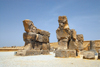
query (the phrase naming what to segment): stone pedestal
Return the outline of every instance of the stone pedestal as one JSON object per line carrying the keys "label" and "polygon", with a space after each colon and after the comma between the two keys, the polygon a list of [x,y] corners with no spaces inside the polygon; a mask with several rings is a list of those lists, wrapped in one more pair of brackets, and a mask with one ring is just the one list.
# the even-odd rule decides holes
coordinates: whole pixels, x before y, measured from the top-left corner
{"label": "stone pedestal", "polygon": [[100,59],[100,50],[99,48],[98,55],[98,59]]}
{"label": "stone pedestal", "polygon": [[26,51],[26,56],[31,55],[41,55],[41,50],[30,50]]}
{"label": "stone pedestal", "polygon": [[76,50],[57,50],[55,53],[55,57],[63,57],[61,58],[66,57],[76,57]]}
{"label": "stone pedestal", "polygon": [[92,51],[84,51],[83,54],[83,58],[88,59],[94,59],[95,57],[95,53]]}
{"label": "stone pedestal", "polygon": [[23,56],[36,55],[41,55],[41,54],[45,55],[49,54],[49,50],[20,50],[18,51],[17,51],[15,55],[18,56]]}
{"label": "stone pedestal", "polygon": [[98,59],[100,59],[100,53],[98,53]]}
{"label": "stone pedestal", "polygon": [[28,51],[24,50],[21,50],[17,52],[16,55],[17,56],[23,56],[36,55],[40,55],[41,54],[41,50],[26,50]]}
{"label": "stone pedestal", "polygon": [[42,50],[41,54],[45,55],[49,54],[49,50]]}
{"label": "stone pedestal", "polygon": [[14,54],[17,56],[25,56],[26,54],[26,50],[19,50]]}

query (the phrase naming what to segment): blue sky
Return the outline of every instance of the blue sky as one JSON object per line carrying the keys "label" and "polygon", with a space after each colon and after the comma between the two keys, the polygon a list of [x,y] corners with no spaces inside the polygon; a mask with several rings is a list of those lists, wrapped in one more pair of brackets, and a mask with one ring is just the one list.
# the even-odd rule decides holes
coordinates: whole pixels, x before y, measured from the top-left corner
{"label": "blue sky", "polygon": [[0,0],[0,47],[7,46],[23,46],[24,44],[23,37],[24,29],[22,21],[25,19],[29,19],[32,20],[35,26],[40,29],[48,31],[51,33],[50,38],[50,42],[57,42],[56,33],[56,29],[57,29],[59,25],[58,24],[58,16],[63,16],[63,15],[67,16],[70,29],[75,29],[77,32],[77,34],[83,34],[84,36],[84,40],[100,40],[100,0]]}

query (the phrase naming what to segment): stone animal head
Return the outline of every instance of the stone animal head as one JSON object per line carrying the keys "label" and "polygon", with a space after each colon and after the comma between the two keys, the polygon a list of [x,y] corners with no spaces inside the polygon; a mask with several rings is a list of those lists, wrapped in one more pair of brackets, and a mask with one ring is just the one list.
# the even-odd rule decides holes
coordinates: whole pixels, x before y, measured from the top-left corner
{"label": "stone animal head", "polygon": [[24,28],[26,32],[34,32],[35,33],[36,32],[36,28],[31,20],[26,19],[26,20],[23,21]]}
{"label": "stone animal head", "polygon": [[59,16],[58,20],[59,24],[59,28],[64,29],[69,29],[68,20],[67,22],[67,17],[65,16]]}

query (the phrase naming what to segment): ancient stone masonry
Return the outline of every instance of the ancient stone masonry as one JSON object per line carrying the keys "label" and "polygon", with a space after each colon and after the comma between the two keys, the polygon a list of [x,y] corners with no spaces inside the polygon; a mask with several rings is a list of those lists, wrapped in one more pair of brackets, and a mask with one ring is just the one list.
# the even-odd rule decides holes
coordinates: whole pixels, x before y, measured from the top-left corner
{"label": "ancient stone masonry", "polygon": [[83,43],[84,39],[82,34],[81,34],[77,35],[78,44],[77,42],[78,49],[81,50],[79,51],[83,50]]}
{"label": "ancient stone masonry", "polygon": [[100,59],[100,48],[98,51],[98,59]]}
{"label": "ancient stone masonry", "polygon": [[57,51],[56,49],[55,56],[58,57],[75,57],[76,55],[76,50],[79,51],[83,49],[83,43],[84,39],[82,34],[78,35],[76,35],[76,31],[74,29],[70,29],[69,26],[68,21],[66,16],[59,16],[58,21],[59,22],[59,26],[57,30],[56,29],[56,33],[58,41],[58,46],[59,44]]}
{"label": "ancient stone masonry", "polygon": [[23,39],[25,42],[24,49],[23,50],[19,50],[16,54],[17,55],[24,55],[22,56],[29,55],[36,55],[45,54],[49,54],[50,46],[49,40],[50,34],[48,31],[41,30],[36,28],[31,20],[27,20],[27,19],[23,21],[24,28],[26,32],[24,33],[23,34]]}
{"label": "ancient stone masonry", "polygon": [[83,58],[90,59],[94,59],[95,57],[96,52],[97,53],[95,49],[95,42],[94,41],[90,41],[90,50],[88,51],[83,51]]}

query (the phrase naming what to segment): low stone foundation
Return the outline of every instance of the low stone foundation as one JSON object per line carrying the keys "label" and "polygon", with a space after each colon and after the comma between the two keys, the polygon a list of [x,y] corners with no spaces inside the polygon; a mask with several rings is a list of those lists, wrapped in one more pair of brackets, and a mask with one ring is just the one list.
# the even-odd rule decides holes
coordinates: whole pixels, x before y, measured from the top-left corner
{"label": "low stone foundation", "polygon": [[100,59],[100,48],[98,51],[98,59]]}
{"label": "low stone foundation", "polygon": [[43,50],[42,49],[41,54],[46,55],[44,54],[49,54],[49,50]]}
{"label": "low stone foundation", "polygon": [[100,53],[98,53],[98,59],[100,59]]}
{"label": "low stone foundation", "polygon": [[84,51],[83,54],[83,58],[86,59],[95,59],[95,53],[92,51]]}
{"label": "low stone foundation", "polygon": [[55,57],[76,57],[76,50],[57,50],[55,53]]}
{"label": "low stone foundation", "polygon": [[20,50],[16,52],[15,55],[18,56],[23,56],[36,55],[41,55],[41,54],[45,55],[49,54],[49,50],[26,50],[28,51],[24,50]]}
{"label": "low stone foundation", "polygon": [[26,50],[19,50],[14,54],[17,56],[25,56],[26,54]]}
{"label": "low stone foundation", "polygon": [[26,51],[26,56],[31,55],[41,55],[41,50],[30,50]]}

